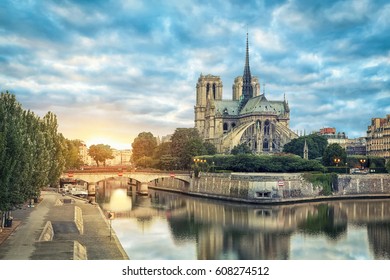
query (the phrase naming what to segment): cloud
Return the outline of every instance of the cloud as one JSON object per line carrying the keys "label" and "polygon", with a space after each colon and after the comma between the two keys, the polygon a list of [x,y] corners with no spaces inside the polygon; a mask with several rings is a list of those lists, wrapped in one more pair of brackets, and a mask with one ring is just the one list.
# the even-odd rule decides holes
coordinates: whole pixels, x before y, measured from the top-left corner
{"label": "cloud", "polygon": [[200,73],[221,76],[224,87],[223,98],[230,99],[233,79],[243,73],[246,33],[249,32],[251,73],[259,77],[268,98],[280,100],[286,94],[290,104],[292,128],[310,131],[326,126],[336,127],[351,137],[363,136],[372,117],[383,117],[389,113],[390,39],[390,5],[385,1],[231,1],[170,1],[166,3],[155,1],[65,1],[60,4],[56,1],[26,1],[17,5],[11,1],[5,1],[0,12],[0,89],[13,92],[24,107],[43,115],[50,110],[59,116],[61,132],[68,138],[95,137],[106,134],[127,144],[141,131],[149,131],[160,136],[171,133],[178,127],[193,127],[196,83]]}

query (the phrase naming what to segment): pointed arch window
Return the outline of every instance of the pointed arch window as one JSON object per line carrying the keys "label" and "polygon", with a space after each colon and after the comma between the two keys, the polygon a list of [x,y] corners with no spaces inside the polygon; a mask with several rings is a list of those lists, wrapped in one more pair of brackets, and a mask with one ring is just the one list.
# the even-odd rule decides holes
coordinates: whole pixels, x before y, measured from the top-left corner
{"label": "pointed arch window", "polygon": [[267,119],[264,124],[264,135],[269,135],[270,133],[270,121]]}
{"label": "pointed arch window", "polygon": [[263,144],[263,150],[268,150],[269,148],[269,144],[268,139],[264,139]]}
{"label": "pointed arch window", "polygon": [[224,122],[226,123],[223,123],[223,130],[225,133],[228,129],[228,123]]}

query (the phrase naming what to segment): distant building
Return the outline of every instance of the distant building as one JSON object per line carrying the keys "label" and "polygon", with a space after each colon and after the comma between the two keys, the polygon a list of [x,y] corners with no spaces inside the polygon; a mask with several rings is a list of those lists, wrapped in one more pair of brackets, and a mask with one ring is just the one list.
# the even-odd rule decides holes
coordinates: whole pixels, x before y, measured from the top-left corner
{"label": "distant building", "polygon": [[157,145],[161,145],[163,143],[171,142],[171,137],[172,139],[173,134],[167,134],[169,135],[161,136],[161,139],[158,135],[156,138],[157,142]]}
{"label": "distant building", "polygon": [[332,144],[336,143],[338,144],[345,149],[347,148],[347,142],[348,138],[345,133],[346,132],[340,132],[336,133],[336,130],[337,129],[328,127],[329,128],[323,128],[316,134],[323,136],[328,140],[328,144]]}
{"label": "distant building", "polygon": [[[114,158],[106,160],[106,166],[127,165],[131,165],[131,157],[132,153],[130,149],[126,150],[120,150],[112,149]],[[79,155],[85,165],[90,166],[96,166],[96,162],[88,153],[88,148],[84,142],[81,142],[81,144],[79,147]]]}
{"label": "distant building", "polygon": [[347,155],[366,155],[366,138],[364,137],[358,137],[360,138],[351,139],[347,139],[346,142],[346,149]]}
{"label": "distant building", "polygon": [[334,128],[321,128],[319,132],[320,135],[335,135],[336,133],[336,129]]}
{"label": "distant building", "polygon": [[367,155],[383,157],[389,160],[390,156],[390,113],[384,118],[372,118],[370,127],[368,126],[366,139],[367,143]]}
{"label": "distant building", "polygon": [[164,136],[161,137],[161,143],[171,142],[171,139],[173,135],[171,134]]}
{"label": "distant building", "polygon": [[108,166],[127,165],[131,165],[131,157],[132,153],[130,149],[122,150],[120,150],[112,149],[114,158],[106,160],[106,165]]}
{"label": "distant building", "polygon": [[79,147],[79,155],[82,160],[85,166],[86,165],[96,165],[96,163],[88,154],[88,148],[84,142],[81,142],[80,146]]}

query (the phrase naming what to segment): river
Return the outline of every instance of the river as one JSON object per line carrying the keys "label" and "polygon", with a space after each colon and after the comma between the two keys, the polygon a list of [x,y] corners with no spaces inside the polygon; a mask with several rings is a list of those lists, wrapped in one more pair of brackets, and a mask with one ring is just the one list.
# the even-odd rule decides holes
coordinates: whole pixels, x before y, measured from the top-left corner
{"label": "river", "polygon": [[271,206],[251,205],[208,199],[149,189],[149,196],[139,196],[124,185],[117,182],[107,182],[98,187],[96,198],[103,209],[115,212],[115,218],[111,221],[112,227],[131,260],[222,260],[226,259],[243,260],[356,260],[390,259],[390,199],[332,201],[300,204]]}

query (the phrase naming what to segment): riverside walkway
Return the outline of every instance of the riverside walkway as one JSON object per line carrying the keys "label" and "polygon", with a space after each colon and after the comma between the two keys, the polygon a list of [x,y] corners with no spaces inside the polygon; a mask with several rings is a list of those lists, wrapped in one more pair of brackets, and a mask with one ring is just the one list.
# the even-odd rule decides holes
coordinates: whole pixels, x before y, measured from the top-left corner
{"label": "riverside walkway", "polygon": [[98,205],[94,205],[80,199],[64,196],[58,193],[50,191],[42,191],[40,202],[32,208],[25,206],[11,213],[14,219],[11,228],[4,228],[0,235],[0,260],[70,260],[77,259],[100,260],[124,260],[129,259],[117,238],[113,229],[110,234],[110,227],[108,222]]}

